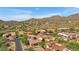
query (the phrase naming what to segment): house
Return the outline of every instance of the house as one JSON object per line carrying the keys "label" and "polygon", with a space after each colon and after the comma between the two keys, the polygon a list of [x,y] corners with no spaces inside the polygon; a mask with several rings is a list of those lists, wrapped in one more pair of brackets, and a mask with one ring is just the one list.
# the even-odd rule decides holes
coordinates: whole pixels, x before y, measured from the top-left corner
{"label": "house", "polygon": [[62,32],[57,34],[60,35],[64,38],[65,42],[66,41],[70,39],[75,39],[79,37],[79,35],[77,33],[69,32]]}
{"label": "house", "polygon": [[50,41],[48,42],[46,42],[44,46],[44,48],[47,52],[48,51],[52,50],[52,44],[54,44],[54,42]]}
{"label": "house", "polygon": [[19,36],[24,36],[26,32],[22,31],[20,31],[18,32]]}
{"label": "house", "polygon": [[46,42],[50,41],[51,39],[52,41],[55,40],[55,37],[53,37],[49,35],[43,35],[42,37],[45,41]]}
{"label": "house", "polygon": [[19,36],[30,35],[32,35],[32,32],[30,32],[20,31],[18,32]]}
{"label": "house", "polygon": [[64,28],[58,28],[58,31],[62,32],[63,31],[67,31],[71,28],[67,28],[63,27]]}
{"label": "house", "polygon": [[15,51],[15,42],[7,42],[6,45],[9,51]]}
{"label": "house", "polygon": [[64,46],[61,44],[54,42],[49,42],[45,44],[45,49],[48,51],[65,51],[66,50]]}
{"label": "house", "polygon": [[36,44],[36,45],[40,42],[42,41],[42,37],[37,35],[28,35],[28,39],[30,46],[31,48],[31,46]]}
{"label": "house", "polygon": [[40,34],[46,33],[46,30],[36,30],[35,33],[42,33]]}
{"label": "house", "polygon": [[69,30],[69,28],[63,28],[65,27],[61,28],[58,28],[58,30]]}
{"label": "house", "polygon": [[32,35],[32,32],[26,32],[26,35]]}
{"label": "house", "polygon": [[65,47],[61,44],[57,43],[56,42],[53,46],[52,44],[52,49],[55,51],[63,51]]}
{"label": "house", "polygon": [[15,36],[16,38],[16,33],[14,32],[10,32],[3,34],[3,37],[7,39],[8,40],[14,40]]}

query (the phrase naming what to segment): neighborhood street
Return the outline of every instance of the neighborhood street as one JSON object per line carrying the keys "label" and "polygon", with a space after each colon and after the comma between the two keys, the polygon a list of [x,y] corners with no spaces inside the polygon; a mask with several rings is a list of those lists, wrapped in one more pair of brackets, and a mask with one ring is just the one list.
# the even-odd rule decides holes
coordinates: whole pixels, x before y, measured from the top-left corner
{"label": "neighborhood street", "polygon": [[16,46],[15,50],[18,51],[22,51],[21,43],[20,42],[20,38],[17,36],[15,40],[15,44]]}

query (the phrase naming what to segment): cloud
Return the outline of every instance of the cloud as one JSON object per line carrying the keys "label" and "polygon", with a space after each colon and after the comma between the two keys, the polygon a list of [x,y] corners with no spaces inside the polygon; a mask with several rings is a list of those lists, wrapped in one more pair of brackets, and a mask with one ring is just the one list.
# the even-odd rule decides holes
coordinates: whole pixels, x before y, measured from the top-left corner
{"label": "cloud", "polygon": [[9,8],[3,8],[1,9],[0,7],[0,19],[7,21],[11,20],[15,20],[20,21],[26,19],[26,20],[32,18],[31,14],[34,13],[30,10],[25,10],[21,9]]}
{"label": "cloud", "polygon": [[79,13],[79,8],[75,7],[71,7],[69,8],[65,8],[63,12],[60,12],[63,14],[61,15],[68,16],[72,14]]}
{"label": "cloud", "polygon": [[49,14],[45,15],[47,14],[43,15],[37,15],[39,16],[35,15],[25,14],[13,15],[7,15],[7,17],[1,16],[0,18],[6,21],[7,20],[8,21],[12,20],[17,21],[22,21],[27,20],[33,18],[40,18],[38,19],[42,18],[49,17],[56,15],[62,15],[59,13],[50,13],[52,14]]}
{"label": "cloud", "polygon": [[22,21],[27,20],[33,18],[33,16],[31,15],[25,14],[27,15],[15,15],[11,17],[13,20]]}
{"label": "cloud", "polygon": [[34,18],[42,18],[49,17],[57,15],[61,15],[61,13],[50,13],[52,14],[48,14],[42,15],[34,16]]}
{"label": "cloud", "polygon": [[[79,13],[79,8],[73,8],[71,7],[67,8],[63,8],[62,12],[60,8],[59,11],[55,13],[55,12],[48,13],[46,14],[42,14],[34,13],[34,11],[32,10],[27,10],[15,8],[11,8],[3,9],[1,10],[0,8],[0,19],[4,20],[8,20],[6,21],[11,20],[15,20],[20,21],[27,20],[31,18],[41,18],[50,17],[56,15],[60,15],[65,16],[70,15],[75,13]],[[36,7],[35,10],[36,8],[35,13],[36,11],[37,10],[41,9]],[[1,12],[2,10],[2,14]],[[45,10],[44,12],[46,12]]]}
{"label": "cloud", "polygon": [[24,14],[26,15],[19,14],[21,15],[12,15],[4,16],[0,16],[0,20],[1,19],[5,21],[9,21],[11,20],[18,21],[22,21],[27,20],[31,18],[33,18],[33,16],[31,15]]}

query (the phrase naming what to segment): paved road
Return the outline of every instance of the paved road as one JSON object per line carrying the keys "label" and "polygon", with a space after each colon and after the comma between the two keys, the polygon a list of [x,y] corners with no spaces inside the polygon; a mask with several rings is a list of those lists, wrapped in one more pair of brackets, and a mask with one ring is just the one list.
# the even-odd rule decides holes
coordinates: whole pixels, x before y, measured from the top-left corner
{"label": "paved road", "polygon": [[16,47],[16,51],[22,51],[22,49],[19,37],[16,37],[15,42]]}

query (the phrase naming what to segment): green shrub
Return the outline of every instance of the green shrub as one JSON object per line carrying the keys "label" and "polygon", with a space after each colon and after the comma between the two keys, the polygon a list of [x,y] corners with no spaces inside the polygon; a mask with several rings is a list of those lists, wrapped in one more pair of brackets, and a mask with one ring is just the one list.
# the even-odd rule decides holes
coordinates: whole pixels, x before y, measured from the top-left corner
{"label": "green shrub", "polygon": [[39,43],[39,47],[40,45],[43,49],[44,48],[45,42],[46,41],[42,41]]}
{"label": "green shrub", "polygon": [[8,51],[8,48],[4,45],[3,45],[0,47],[0,51]]}
{"label": "green shrub", "polygon": [[0,37],[2,37],[3,33],[1,31],[0,33]]}
{"label": "green shrub", "polygon": [[79,44],[77,43],[70,43],[67,45],[67,49],[68,48],[74,51],[79,51]]}
{"label": "green shrub", "polygon": [[26,45],[30,44],[29,43],[29,40],[28,42],[27,37],[22,37],[20,38],[22,43]]}
{"label": "green shrub", "polygon": [[0,51],[7,51],[8,50],[6,44],[5,46],[6,40],[7,39],[3,39],[1,36],[0,38]]}
{"label": "green shrub", "polygon": [[57,32],[53,32],[52,35],[55,37],[57,37],[58,32],[57,34]]}
{"label": "green shrub", "polygon": [[59,43],[66,43],[66,41],[63,41],[65,40],[61,37],[56,37],[56,41]]}
{"label": "green shrub", "polygon": [[34,51],[35,50],[31,47],[24,50],[30,51]]}
{"label": "green shrub", "polygon": [[37,34],[37,32],[36,34],[34,30],[32,33],[34,35],[36,35]]}
{"label": "green shrub", "polygon": [[74,32],[75,30],[75,28],[70,28],[69,30],[70,32]]}

